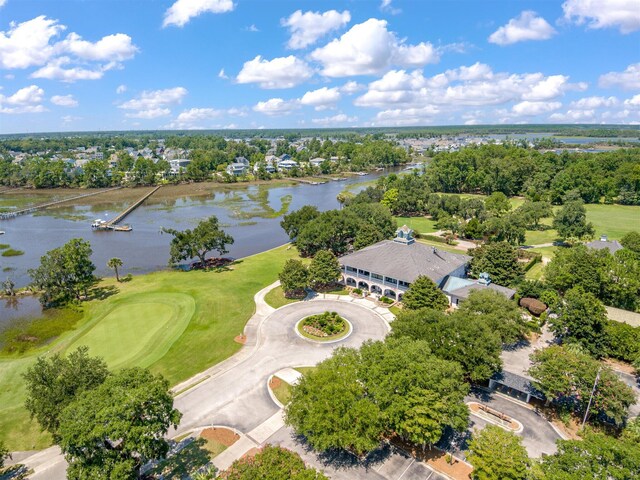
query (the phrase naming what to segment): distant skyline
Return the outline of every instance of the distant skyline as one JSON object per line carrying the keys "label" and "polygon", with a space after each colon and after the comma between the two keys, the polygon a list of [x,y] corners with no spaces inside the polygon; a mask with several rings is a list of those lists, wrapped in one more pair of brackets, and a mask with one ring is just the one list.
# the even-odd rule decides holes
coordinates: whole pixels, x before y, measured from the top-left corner
{"label": "distant skyline", "polygon": [[0,0],[0,134],[52,131],[256,128],[294,128],[549,123],[640,124],[640,0],[493,1],[461,0],[345,0],[341,1],[227,0]]}

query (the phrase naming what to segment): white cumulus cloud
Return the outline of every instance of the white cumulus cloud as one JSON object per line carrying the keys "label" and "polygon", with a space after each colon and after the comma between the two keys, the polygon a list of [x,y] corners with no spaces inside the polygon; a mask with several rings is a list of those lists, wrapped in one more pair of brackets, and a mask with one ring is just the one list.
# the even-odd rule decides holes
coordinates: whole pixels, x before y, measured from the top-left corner
{"label": "white cumulus cloud", "polygon": [[181,27],[190,21],[190,19],[204,13],[225,13],[234,10],[234,4],[232,0],[177,0],[165,13],[163,27],[174,25]]}
{"label": "white cumulus cloud", "polygon": [[31,85],[20,89],[10,96],[7,96],[0,94],[0,113],[8,114],[31,113],[36,113],[48,111],[41,103],[44,97],[44,90],[36,85]]}
{"label": "white cumulus cloud", "polygon": [[552,121],[562,123],[593,123],[595,120],[596,112],[592,109],[571,109],[564,113],[554,113],[548,118]]}
{"label": "white cumulus cloud", "polygon": [[313,71],[309,65],[305,62],[292,55],[285,57],[279,57],[272,60],[263,59],[259,54],[253,59],[244,63],[243,68],[236,77],[236,81],[241,84],[252,83],[257,83],[262,88],[266,89],[289,88],[293,87],[302,83],[308,79],[313,75]]}
{"label": "white cumulus cloud", "polygon": [[355,25],[338,39],[335,39],[326,45],[315,50],[311,53],[311,57],[323,65],[322,74],[329,77],[342,77],[356,75],[367,75],[379,73],[393,65],[409,67],[421,67],[429,63],[435,63],[439,61],[439,55],[435,48],[429,43],[422,43],[415,45],[407,45],[392,32],[388,30],[386,21],[372,18],[362,23]]}
{"label": "white cumulus cloud", "polygon": [[640,107],[640,94],[637,94],[631,98],[624,101],[624,104],[628,106],[636,107]]}
{"label": "white cumulus cloud", "polygon": [[127,86],[123,84],[122,84],[118,86],[116,90],[116,93],[119,94],[125,93],[127,90]]}
{"label": "white cumulus cloud", "polygon": [[72,63],[71,58],[65,56],[53,59],[44,66],[29,75],[33,78],[38,78],[53,79],[71,83],[80,80],[96,80],[102,78],[105,72],[112,65],[102,66],[98,66],[93,69],[89,69],[79,66],[66,68],[66,66]]}
{"label": "white cumulus cloud", "polygon": [[304,13],[300,10],[297,10],[286,19],[282,19],[281,24],[289,29],[291,36],[287,44],[290,49],[302,49],[314,43],[319,39],[331,31],[339,29],[348,23],[351,19],[350,11],[339,12],[335,10],[330,10],[322,13],[310,11]]}
{"label": "white cumulus cloud", "polygon": [[568,0],[562,5],[565,19],[572,21],[580,25],[585,23],[590,28],[596,29],[612,27],[618,28],[622,34],[627,34],[640,29],[640,3],[636,0]]}
{"label": "white cumulus cloud", "polygon": [[346,83],[339,89],[344,93],[345,93],[349,95],[356,93],[366,88],[365,86],[355,81],[350,81]]}
{"label": "white cumulus cloud", "polygon": [[599,85],[604,88],[615,87],[619,87],[625,90],[640,90],[640,63],[634,63],[636,64],[631,64],[622,72],[611,72],[604,74],[599,77]]}
{"label": "white cumulus cloud", "polygon": [[319,89],[307,92],[303,96],[300,100],[301,105],[305,105],[314,106],[316,110],[323,110],[333,105],[339,101],[341,96],[340,91],[337,87],[331,88],[323,87]]}
{"label": "white cumulus cloud", "polygon": [[281,98],[272,98],[268,100],[259,102],[252,108],[256,112],[271,116],[280,115],[286,115],[299,108],[299,104],[297,100],[284,100]]}
{"label": "white cumulus cloud", "polygon": [[0,68],[11,69],[23,69],[31,67],[41,67],[31,74],[31,78],[40,78],[55,79],[70,82],[78,80],[93,80],[101,78],[106,71],[122,67],[121,63],[134,57],[139,50],[133,43],[131,37],[123,33],[118,33],[105,36],[95,42],[85,40],[78,34],[71,32],[63,39],[56,42],[56,38],[67,28],[57,21],[42,15],[21,23],[12,22],[8,31],[0,33]]}
{"label": "white cumulus cloud", "polygon": [[173,88],[149,91],[143,91],[139,96],[121,104],[119,108],[129,111],[124,115],[131,118],[151,119],[171,114],[170,106],[181,103],[182,99],[187,95],[188,91],[182,87]]}
{"label": "white cumulus cloud", "polygon": [[178,115],[174,121],[167,125],[167,128],[178,129],[190,129],[207,128],[201,123],[216,118],[218,118],[223,115],[224,111],[222,110],[211,108],[190,108],[192,109],[185,110]]}
{"label": "white cumulus cloud", "polygon": [[324,126],[333,126],[339,124],[345,124],[347,123],[352,124],[358,120],[358,116],[349,116],[343,113],[321,118],[317,118],[311,119],[312,123]]}
{"label": "white cumulus cloud", "polygon": [[56,20],[50,19],[42,15],[30,20],[20,23],[11,22],[9,31],[0,31],[0,68],[9,69],[22,69],[34,66],[43,65],[54,53],[54,47],[50,44],[50,40],[60,34],[66,27],[59,24]]}
{"label": "white cumulus cloud", "polygon": [[552,37],[556,32],[550,24],[543,18],[538,16],[536,12],[532,11],[523,11],[519,16],[510,20],[506,25],[502,26],[489,37],[487,41],[503,46],[523,41],[536,40],[546,40]]}
{"label": "white cumulus cloud", "polygon": [[50,101],[54,104],[59,106],[68,107],[74,107],[78,106],[78,102],[70,93],[69,95],[55,95],[51,97]]}
{"label": "white cumulus cloud", "polygon": [[608,97],[596,96],[591,96],[589,97],[585,97],[575,101],[571,102],[571,107],[582,109],[590,109],[616,106],[619,102],[617,98],[613,96]]}
{"label": "white cumulus cloud", "polygon": [[65,39],[57,44],[56,48],[64,52],[72,54],[84,60],[117,62],[127,60],[132,58],[139,49],[133,44],[130,36],[122,33],[114,34],[106,36],[96,42],[91,42],[83,40],[81,36],[75,33],[70,33]]}
{"label": "white cumulus cloud", "polygon": [[528,101],[527,101],[523,101],[516,104],[511,108],[513,113],[518,116],[534,116],[550,112],[558,109],[562,106],[561,102]]}

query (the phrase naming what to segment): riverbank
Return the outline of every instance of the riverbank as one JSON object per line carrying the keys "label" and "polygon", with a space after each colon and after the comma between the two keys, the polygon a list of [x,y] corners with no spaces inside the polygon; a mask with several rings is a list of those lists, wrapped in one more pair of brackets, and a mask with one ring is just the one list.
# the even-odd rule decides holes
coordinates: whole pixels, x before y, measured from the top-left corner
{"label": "riverbank", "polygon": [[103,280],[99,287],[117,290],[106,299],[86,302],[81,307],[81,317],[73,327],[48,344],[23,354],[5,354],[0,357],[0,438],[10,450],[27,450],[44,448],[51,443],[51,437],[39,431],[38,423],[30,421],[24,405],[26,394],[22,375],[35,361],[38,355],[67,352],[81,345],[88,345],[90,354],[103,356],[111,368],[135,366],[149,367],[154,373],[162,373],[171,384],[175,384],[233,355],[242,346],[233,340],[242,330],[254,311],[253,294],[277,279],[277,275],[286,260],[297,257],[297,251],[287,245],[239,260],[226,269],[219,271],[162,271],[136,276],[129,282],[119,284],[112,278]]}

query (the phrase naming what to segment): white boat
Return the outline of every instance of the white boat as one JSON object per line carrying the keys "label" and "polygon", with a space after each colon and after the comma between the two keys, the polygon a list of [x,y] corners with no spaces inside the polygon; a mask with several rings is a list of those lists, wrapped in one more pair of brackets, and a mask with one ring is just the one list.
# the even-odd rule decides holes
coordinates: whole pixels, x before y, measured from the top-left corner
{"label": "white boat", "polygon": [[0,231],[0,235],[6,234],[5,233],[5,231]]}

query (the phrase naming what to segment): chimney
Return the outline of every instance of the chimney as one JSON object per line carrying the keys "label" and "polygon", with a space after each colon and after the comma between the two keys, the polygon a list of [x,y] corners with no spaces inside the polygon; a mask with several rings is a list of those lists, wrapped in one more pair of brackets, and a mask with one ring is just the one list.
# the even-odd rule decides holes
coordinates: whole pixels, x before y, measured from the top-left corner
{"label": "chimney", "polygon": [[607,242],[608,240],[608,238],[606,234],[601,234],[600,239],[600,241]]}

